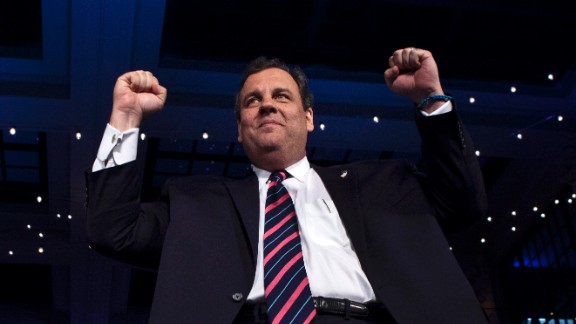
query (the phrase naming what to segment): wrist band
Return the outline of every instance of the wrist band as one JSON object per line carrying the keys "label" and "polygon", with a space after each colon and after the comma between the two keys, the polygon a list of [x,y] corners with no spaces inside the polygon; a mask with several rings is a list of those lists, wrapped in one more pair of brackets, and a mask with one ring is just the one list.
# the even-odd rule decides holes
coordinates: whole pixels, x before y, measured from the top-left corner
{"label": "wrist band", "polygon": [[442,101],[451,101],[453,98],[451,96],[445,95],[433,95],[422,100],[417,106],[418,109],[420,109],[429,102]]}

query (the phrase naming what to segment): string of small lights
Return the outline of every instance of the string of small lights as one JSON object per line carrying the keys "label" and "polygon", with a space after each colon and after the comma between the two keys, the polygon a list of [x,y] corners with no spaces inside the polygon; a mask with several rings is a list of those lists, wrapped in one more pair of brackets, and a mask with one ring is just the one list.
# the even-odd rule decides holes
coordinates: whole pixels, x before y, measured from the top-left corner
{"label": "string of small lights", "polygon": [[[516,130],[511,136],[513,136],[520,141],[529,135],[530,131],[545,123],[555,122],[560,123],[565,122],[565,111],[558,111],[557,113],[544,116],[540,119],[533,123]],[[553,200],[554,205],[558,205],[563,203],[572,204],[576,199],[576,193],[572,193],[568,198],[559,197]],[[540,211],[540,207],[530,202],[524,202],[533,205],[532,210],[534,214],[542,219],[546,219],[546,212]],[[36,200],[37,204],[44,204],[44,199],[41,194],[30,192],[29,196]],[[199,134],[199,138],[206,140],[210,139],[210,134],[208,130],[204,130]],[[72,135],[78,142],[83,139],[81,130],[76,130]],[[478,101],[478,97],[470,96],[466,99],[470,105],[475,105]],[[519,88],[516,84],[508,88],[511,95],[518,93]],[[327,130],[329,126],[324,122],[319,122],[319,130],[323,132]],[[16,127],[10,127],[7,132],[12,136],[16,136],[18,131]],[[380,124],[380,116],[375,115],[370,118],[373,124]],[[7,255],[16,255],[17,249],[8,247]],[[66,218],[72,222],[72,215],[63,216],[63,214],[57,214],[57,219]],[[488,243],[487,237],[483,236],[478,240],[481,245]],[[513,218],[518,215],[519,208],[511,211],[509,215]],[[37,252],[39,254],[45,253],[46,246],[39,246]],[[520,225],[515,224],[510,227],[510,232],[516,232]],[[45,233],[39,228],[38,235],[39,240],[44,238]],[[488,216],[485,220],[487,224],[494,222],[493,216]],[[144,142],[147,138],[147,134],[141,131],[140,138]],[[476,156],[481,157],[482,148],[478,148],[475,152]],[[547,76],[548,81],[554,81],[555,77],[552,73]],[[26,229],[30,231],[34,224],[26,224]],[[85,203],[83,202],[70,202],[73,203]]]}

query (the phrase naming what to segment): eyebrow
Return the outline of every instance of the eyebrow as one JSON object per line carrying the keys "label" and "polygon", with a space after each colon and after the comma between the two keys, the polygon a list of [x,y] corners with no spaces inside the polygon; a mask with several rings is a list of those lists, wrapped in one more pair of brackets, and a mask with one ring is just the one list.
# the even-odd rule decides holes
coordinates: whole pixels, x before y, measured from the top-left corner
{"label": "eyebrow", "polygon": [[290,89],[286,88],[276,88],[274,89],[273,89],[272,93],[275,94],[279,93],[286,92],[290,94],[292,94],[292,91]]}

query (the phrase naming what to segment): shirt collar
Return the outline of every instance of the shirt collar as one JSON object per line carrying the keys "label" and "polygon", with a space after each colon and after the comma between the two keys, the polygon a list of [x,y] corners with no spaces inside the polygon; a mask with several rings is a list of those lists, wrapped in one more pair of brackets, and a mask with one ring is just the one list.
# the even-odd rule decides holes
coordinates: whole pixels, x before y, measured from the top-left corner
{"label": "shirt collar", "polygon": [[[306,156],[304,158],[290,166],[286,168],[286,171],[292,175],[296,179],[301,182],[303,182],[306,174],[310,169],[310,164]],[[251,164],[252,169],[260,180],[266,181],[270,177],[271,172],[259,168]]]}

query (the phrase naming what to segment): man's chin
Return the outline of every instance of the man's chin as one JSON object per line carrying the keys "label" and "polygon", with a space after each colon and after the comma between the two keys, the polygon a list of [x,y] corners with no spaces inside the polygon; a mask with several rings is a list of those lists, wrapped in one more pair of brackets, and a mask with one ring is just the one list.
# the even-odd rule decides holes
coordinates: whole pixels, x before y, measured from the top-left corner
{"label": "man's chin", "polygon": [[259,137],[258,141],[254,143],[256,147],[266,151],[271,151],[279,149],[281,146],[286,145],[286,140],[285,136],[281,136],[281,134],[270,132],[272,133],[263,134]]}
{"label": "man's chin", "polygon": [[278,143],[268,143],[259,147],[260,152],[265,153],[272,153],[278,151],[280,151],[281,147],[282,146]]}
{"label": "man's chin", "polygon": [[262,142],[248,144],[245,142],[242,143],[245,152],[251,155],[264,154],[272,153],[280,150],[282,146],[280,141],[260,141]]}

